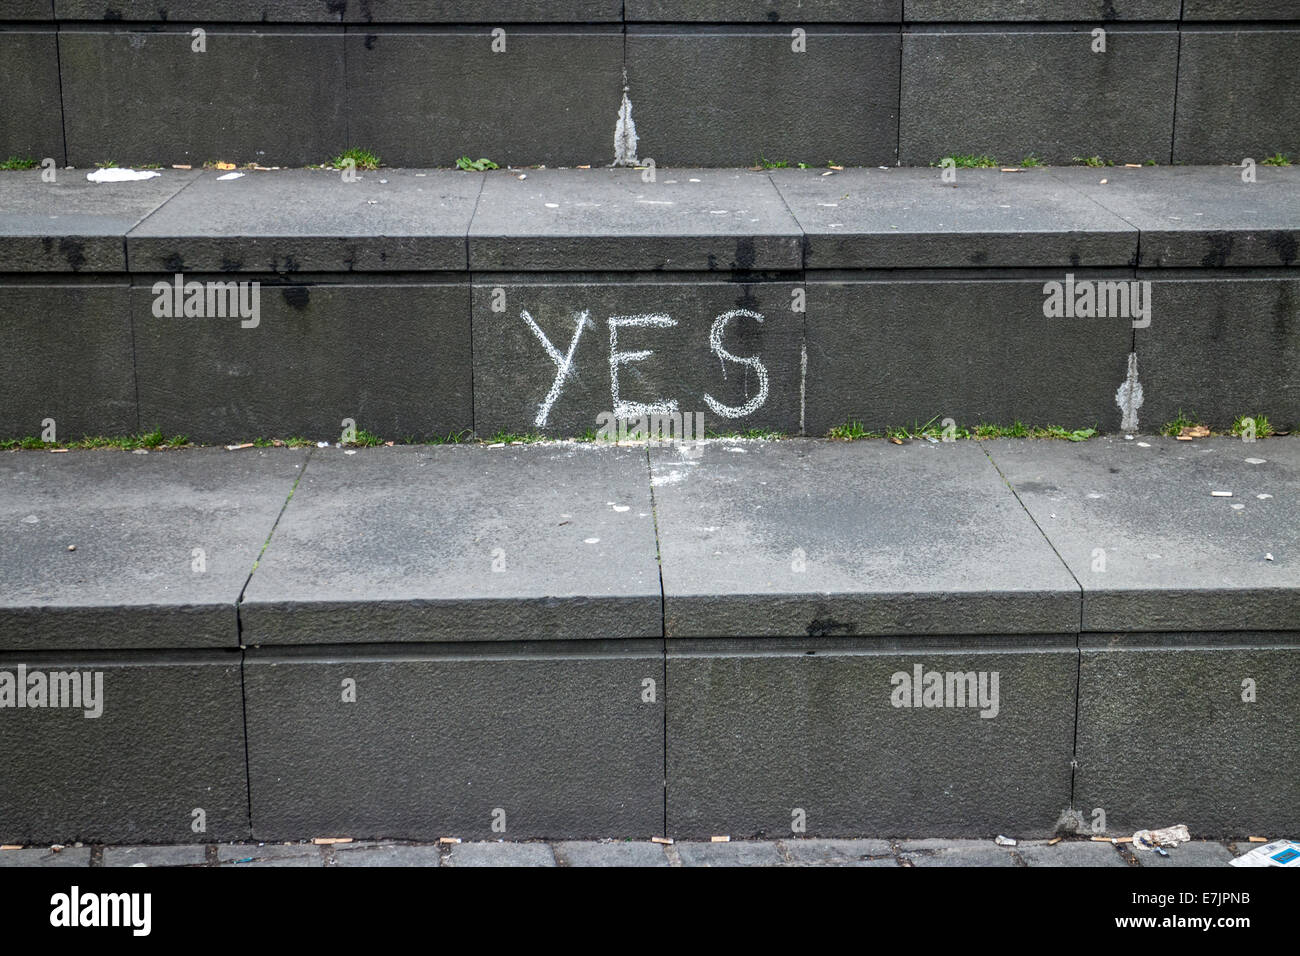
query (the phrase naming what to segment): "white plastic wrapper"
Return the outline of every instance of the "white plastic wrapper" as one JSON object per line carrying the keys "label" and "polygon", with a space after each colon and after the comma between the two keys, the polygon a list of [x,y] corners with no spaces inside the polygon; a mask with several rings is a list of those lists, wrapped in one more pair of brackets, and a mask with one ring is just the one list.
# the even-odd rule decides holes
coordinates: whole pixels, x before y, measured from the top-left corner
{"label": "white plastic wrapper", "polygon": [[1290,867],[1300,869],[1300,841],[1280,840],[1259,846],[1247,853],[1231,861],[1229,865],[1241,867]]}
{"label": "white plastic wrapper", "polygon": [[103,168],[87,174],[87,180],[96,183],[114,183],[147,180],[162,175],[156,170],[136,170],[128,168]]}

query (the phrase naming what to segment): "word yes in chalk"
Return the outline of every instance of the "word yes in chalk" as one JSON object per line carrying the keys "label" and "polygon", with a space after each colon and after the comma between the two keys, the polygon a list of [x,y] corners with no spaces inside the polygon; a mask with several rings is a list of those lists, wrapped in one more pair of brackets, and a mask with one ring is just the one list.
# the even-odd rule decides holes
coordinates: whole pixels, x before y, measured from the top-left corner
{"label": "word yes in chalk", "polygon": [[[651,314],[610,316],[606,321],[612,417],[619,420],[680,414],[677,399],[636,400],[626,396],[620,388],[620,372],[628,366],[650,361],[655,354],[651,349],[624,350],[619,348],[620,329],[663,329],[676,327],[678,322],[665,312]],[[717,315],[710,326],[709,349],[724,367],[735,365],[751,369],[757,379],[757,389],[743,405],[735,406],[725,405],[708,393],[703,396],[703,402],[713,414],[723,418],[736,419],[751,415],[765,404],[769,393],[768,370],[759,355],[737,356],[726,347],[724,340],[735,323],[747,320],[763,324],[764,315],[742,307]],[[587,310],[572,313],[573,333],[564,353],[555,346],[527,310],[521,310],[520,317],[537,339],[556,369],[550,389],[540,403],[534,421],[535,427],[546,427],[553,406],[567,383],[577,372],[575,357],[585,331],[597,327]]]}

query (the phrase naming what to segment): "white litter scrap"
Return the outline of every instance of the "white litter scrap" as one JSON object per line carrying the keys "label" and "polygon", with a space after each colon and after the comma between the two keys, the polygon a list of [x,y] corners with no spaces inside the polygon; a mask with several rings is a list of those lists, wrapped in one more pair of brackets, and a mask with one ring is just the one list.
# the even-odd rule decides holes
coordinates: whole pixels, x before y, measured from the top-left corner
{"label": "white litter scrap", "polygon": [[1192,839],[1187,825],[1178,825],[1156,830],[1140,830],[1134,833],[1132,839],[1133,847],[1148,851],[1153,850],[1157,847],[1175,847]]}
{"label": "white litter scrap", "polygon": [[241,172],[230,172],[218,177],[217,176],[217,181],[228,181],[237,179],[243,177],[245,174]]}
{"label": "white litter scrap", "polygon": [[1249,852],[1230,861],[1230,865],[1240,867],[1288,867],[1300,869],[1300,842],[1288,840],[1280,840],[1256,847]]}
{"label": "white litter scrap", "polygon": [[998,835],[995,839],[995,843],[1000,846],[1012,847],[1018,845],[1018,841],[1015,839],[1007,837],[1004,835]]}
{"label": "white litter scrap", "polygon": [[94,183],[114,183],[140,181],[160,177],[162,173],[152,170],[136,170],[128,168],[103,168],[87,174],[87,180]]}

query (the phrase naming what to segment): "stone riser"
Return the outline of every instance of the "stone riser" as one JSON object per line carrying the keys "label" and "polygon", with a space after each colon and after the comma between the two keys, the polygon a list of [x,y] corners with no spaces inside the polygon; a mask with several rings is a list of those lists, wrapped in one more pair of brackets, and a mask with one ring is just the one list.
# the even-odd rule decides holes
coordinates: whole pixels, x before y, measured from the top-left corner
{"label": "stone riser", "polygon": [[1223,163],[1300,151],[1300,86],[1292,67],[1300,50],[1300,15],[1261,6],[1238,15],[1261,23],[1176,22],[1176,5],[1161,0],[1139,19],[1106,23],[1108,51],[1092,53],[1094,22],[1022,22],[986,27],[971,23],[888,22],[891,17],[831,25],[808,20],[806,53],[792,52],[791,26],[760,23],[718,25],[610,21],[589,8],[569,24],[508,24],[506,52],[493,53],[490,26],[412,23],[404,18],[364,25],[299,21],[278,25],[208,24],[206,53],[191,53],[191,25],[174,10],[169,23],[33,22],[0,29],[0,57],[30,81],[10,90],[0,122],[0,151],[84,167],[98,162],[192,164],[218,160],[279,166],[320,163],[350,146],[372,149],[389,165],[450,165],[465,153],[505,164],[609,164],[626,73],[642,157],[664,165],[747,166],[759,161],[927,166],[950,154],[989,154],[1006,163],[1034,154],[1050,164],[1096,155],[1118,162]]}
{"label": "stone riser", "polygon": [[[1023,838],[1049,835],[1067,810],[1120,835],[1159,819],[1186,822],[1198,837],[1290,831],[1298,824],[1293,729],[1300,713],[1284,692],[1300,675],[1297,635],[1273,634],[1231,644],[1196,636],[1143,647],[1110,647],[1094,636],[1021,639],[875,640],[667,641],[580,646],[511,644],[201,652],[2,655],[0,666],[104,672],[104,715],[91,720],[74,711],[8,711],[0,753],[8,770],[0,806],[0,841],[25,843],[295,840],[319,836],[489,839],[646,837],[664,834],[676,837],[789,835],[800,810],[809,836],[987,836],[1010,829]],[[929,671],[998,673],[998,714],[986,719],[978,707],[895,707],[897,676],[918,666]],[[1262,689],[1256,702],[1241,701],[1244,676]],[[342,702],[347,681],[355,681],[355,703]],[[1169,746],[1169,727],[1178,727],[1180,746]]]}
{"label": "stone riser", "polygon": [[[4,383],[0,435],[36,435],[52,417],[62,440],[154,428],[205,442],[234,442],[262,437],[338,439],[344,418],[387,439],[429,439],[468,430],[582,436],[613,408],[609,317],[655,313],[669,315],[675,326],[620,329],[617,351],[651,349],[652,355],[617,372],[620,402],[675,401],[683,412],[703,412],[708,429],[724,432],[759,428],[815,436],[853,420],[873,431],[951,418],[962,426],[1016,421],[1119,431],[1121,415],[1114,398],[1135,347],[1145,396],[1138,423],[1148,433],[1185,412],[1219,428],[1241,415],[1266,414],[1276,426],[1300,423],[1300,340],[1294,332],[1300,280],[1243,271],[1171,276],[1153,271],[1079,272],[1079,277],[1151,280],[1155,322],[1141,330],[1118,318],[1043,318],[1043,283],[1062,279],[1058,273],[941,271],[915,280],[863,273],[795,273],[761,282],[733,282],[706,275],[651,282],[610,275],[492,276],[401,281],[299,276],[288,286],[281,277],[240,273],[239,281],[262,281],[260,325],[246,330],[237,318],[155,318],[152,276],[51,283],[37,277],[0,282],[0,349],[14,360]],[[574,335],[574,314],[587,311],[592,323],[579,340],[570,376],[539,421],[557,369],[520,313],[527,310],[550,341],[565,350]],[[719,361],[709,339],[716,317],[739,310],[720,340],[732,356],[760,358],[767,389],[754,366]],[[795,290],[805,291],[806,312],[792,311]]]}

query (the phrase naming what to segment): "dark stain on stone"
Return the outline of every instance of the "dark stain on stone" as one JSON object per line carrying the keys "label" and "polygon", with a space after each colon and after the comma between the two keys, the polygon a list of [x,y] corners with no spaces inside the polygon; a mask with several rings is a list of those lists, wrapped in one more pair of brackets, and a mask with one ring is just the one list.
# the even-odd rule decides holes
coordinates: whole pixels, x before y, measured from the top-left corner
{"label": "dark stain on stone", "polygon": [[232,259],[224,257],[222,259],[221,271],[226,272],[238,272],[242,270],[243,264],[242,260]]}
{"label": "dark stain on stone", "polygon": [[736,240],[735,258],[732,268],[734,272],[749,272],[753,270],[756,259],[756,252],[754,240],[750,237],[741,237]]}
{"label": "dark stain on stone", "polygon": [[64,239],[59,241],[59,253],[64,256],[73,272],[78,271],[86,262],[83,243],[72,239]]}
{"label": "dark stain on stone", "polygon": [[757,301],[754,295],[754,286],[748,283],[740,284],[741,291],[735,301],[737,307],[750,309],[757,311]]}
{"label": "dark stain on stone", "polygon": [[328,12],[335,15],[341,19],[345,15],[347,5],[346,0],[327,0],[326,6]]}
{"label": "dark stain on stone", "polygon": [[716,255],[710,253],[707,257],[707,267],[708,271],[717,271]]}
{"label": "dark stain on stone", "polygon": [[1078,252],[1072,252],[1069,257],[1070,262],[1072,267],[1078,268],[1081,264],[1081,257]]}
{"label": "dark stain on stone", "polygon": [[848,622],[839,622],[829,618],[824,620],[815,618],[807,627],[807,636],[812,637],[824,637],[836,634],[847,635],[855,635],[857,626]]}
{"label": "dark stain on stone", "polygon": [[972,264],[977,265],[984,265],[988,260],[988,252],[981,250],[973,253],[968,257],[968,261]]}
{"label": "dark stain on stone", "polygon": [[1230,258],[1234,241],[1233,235],[1225,232],[1214,232],[1206,236],[1207,252],[1201,261],[1201,266],[1205,268],[1224,267]]}
{"label": "dark stain on stone", "polygon": [[377,35],[371,34],[366,34],[364,41],[364,47],[368,50],[373,50],[376,42],[378,38]]}
{"label": "dark stain on stone", "polygon": [[1284,348],[1294,333],[1295,325],[1294,321],[1297,314],[1297,307],[1293,293],[1294,284],[1290,282],[1280,282],[1278,286],[1278,294],[1273,311],[1273,332],[1279,349]]}
{"label": "dark stain on stone", "polygon": [[107,21],[122,21],[124,18],[122,13],[111,8],[109,8],[105,11],[103,19]]}
{"label": "dark stain on stone", "polygon": [[1115,0],[1103,0],[1102,21],[1110,21],[1117,20],[1119,17],[1115,7]]}
{"label": "dark stain on stone", "polygon": [[1023,492],[1033,494],[1048,494],[1057,493],[1059,490],[1056,486],[1041,482],[1033,481],[1026,481],[1028,482],[1013,483],[1013,489],[1018,492]]}
{"label": "dark stain on stone", "polygon": [[53,246],[53,238],[49,236],[42,237],[42,250],[45,255],[49,255]]}
{"label": "dark stain on stone", "polygon": [[806,266],[810,261],[812,257],[812,242],[809,234],[803,233],[800,240],[801,250],[804,265]]}
{"label": "dark stain on stone", "polygon": [[1287,267],[1295,264],[1297,257],[1297,238],[1295,234],[1287,231],[1279,231],[1270,235],[1266,242],[1266,247],[1276,253],[1281,263]]}
{"label": "dark stain on stone", "polygon": [[276,262],[272,262],[272,271],[282,274],[290,274],[298,272],[300,268],[293,256],[286,256],[282,269]]}
{"label": "dark stain on stone", "polygon": [[1116,467],[1109,467],[1108,470],[1110,474],[1116,474],[1120,473],[1120,469]]}
{"label": "dark stain on stone", "polygon": [[780,21],[780,13],[776,10],[770,10],[766,15],[766,19],[770,22],[775,23]]}
{"label": "dark stain on stone", "polygon": [[306,286],[287,286],[282,289],[282,295],[286,303],[295,309],[300,311],[304,309],[309,305],[310,299],[310,289]]}
{"label": "dark stain on stone", "polygon": [[164,258],[163,263],[165,271],[175,273],[184,272],[184,265],[182,256],[178,253],[173,253]]}

